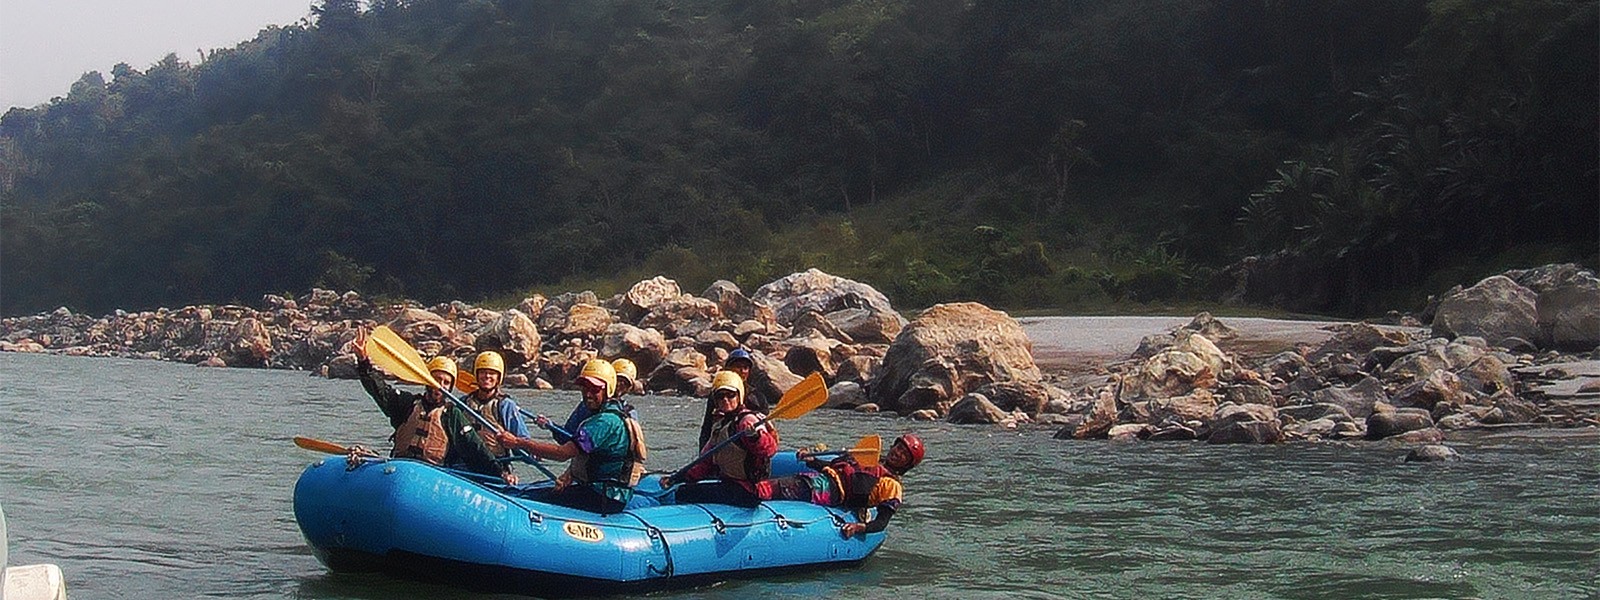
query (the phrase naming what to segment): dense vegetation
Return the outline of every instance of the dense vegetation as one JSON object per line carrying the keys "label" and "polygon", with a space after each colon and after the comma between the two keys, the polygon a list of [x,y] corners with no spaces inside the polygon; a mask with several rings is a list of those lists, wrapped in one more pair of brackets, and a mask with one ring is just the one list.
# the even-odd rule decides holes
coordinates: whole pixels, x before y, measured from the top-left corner
{"label": "dense vegetation", "polygon": [[316,285],[429,300],[515,296],[526,290],[593,286],[603,291],[659,271],[695,290],[718,277],[755,285],[809,265],[866,281],[907,307],[971,298],[1013,308],[1074,308],[1114,302],[1216,297],[1220,270],[1247,255],[1268,257],[1322,292],[1280,302],[1301,310],[1352,313],[1413,306],[1419,293],[1527,261],[1595,260],[1600,223],[1597,183],[1597,3],[1593,0],[1271,1],[1087,0],[1016,2],[985,0],[322,0],[304,25],[272,29],[192,65],[171,57],[142,71],[125,65],[82,77],[65,97],[0,117],[0,309],[9,315],[66,305],[82,310],[242,300]]}

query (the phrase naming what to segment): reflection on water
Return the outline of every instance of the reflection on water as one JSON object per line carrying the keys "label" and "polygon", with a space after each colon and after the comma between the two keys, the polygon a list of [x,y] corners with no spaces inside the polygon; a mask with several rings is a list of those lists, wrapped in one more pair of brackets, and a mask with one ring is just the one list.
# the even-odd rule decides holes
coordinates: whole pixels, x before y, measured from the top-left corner
{"label": "reflection on water", "polygon": [[[735,581],[699,589],[654,593],[651,597],[889,598],[1232,597],[1327,598],[1595,597],[1600,559],[1600,440],[1593,433],[1553,432],[1532,437],[1487,436],[1452,442],[1466,458],[1459,463],[1403,464],[1404,447],[1380,443],[1231,447],[1196,444],[1122,444],[1053,440],[1049,430],[1013,432],[822,411],[782,424],[785,444],[843,446],[864,434],[916,430],[929,442],[929,460],[908,479],[908,506],[894,519],[888,544],[860,568]],[[143,361],[0,354],[0,501],[6,504],[14,563],[53,562],[64,567],[74,599],[218,596],[233,598],[489,598],[468,591],[363,574],[330,574],[310,555],[293,520],[290,500],[294,479],[317,455],[292,446],[296,434],[385,448],[386,421],[354,381],[329,381],[294,372],[216,369]],[[652,468],[670,469],[689,459],[701,408],[692,398],[648,397],[636,400],[653,444]],[[532,411],[564,416],[578,398],[567,392],[520,392],[518,401]]]}

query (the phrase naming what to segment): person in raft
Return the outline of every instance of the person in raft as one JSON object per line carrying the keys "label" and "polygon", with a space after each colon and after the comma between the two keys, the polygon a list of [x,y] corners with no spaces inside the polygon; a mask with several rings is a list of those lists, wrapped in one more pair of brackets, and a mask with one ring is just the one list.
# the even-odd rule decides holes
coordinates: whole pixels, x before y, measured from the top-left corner
{"label": "person in raft", "polygon": [[[771,407],[767,399],[751,388],[754,366],[754,360],[752,354],[744,348],[738,348],[729,353],[722,369],[737,373],[744,384],[744,406],[750,410],[759,413],[767,413]],[[709,438],[714,417],[716,413],[714,400],[708,398],[702,422],[698,445],[703,447]]]}
{"label": "person in raft", "polygon": [[[625,358],[618,358],[611,363],[616,375],[617,388],[611,395],[611,399],[622,403],[624,412],[633,420],[638,418],[636,409],[622,400],[622,396],[632,390],[638,369],[633,362]],[[570,414],[562,428],[558,429],[550,427],[551,420],[546,415],[538,415],[535,419],[535,424],[539,427],[548,429],[553,440],[558,444],[563,444],[572,439],[570,434],[577,429],[582,422],[593,414],[584,401],[581,400]]]}
{"label": "person in raft", "polygon": [[[500,429],[508,431],[520,438],[529,438],[529,433],[517,405],[500,387],[505,371],[504,359],[499,353],[492,351],[482,351],[475,357],[473,374],[477,388],[465,398],[466,404]],[[505,457],[509,452],[491,430],[479,429],[484,441],[496,457]]]}
{"label": "person in raft", "polygon": [[572,440],[559,444],[532,440],[504,431],[497,433],[498,442],[508,448],[520,448],[540,458],[559,461],[570,460],[569,468],[557,480],[554,488],[536,499],[547,502],[603,514],[621,512],[632,498],[633,488],[643,474],[647,451],[642,429],[610,395],[616,384],[615,371],[609,362],[592,358],[580,371],[578,382],[584,402],[592,414],[574,428]]}
{"label": "person in raft", "polygon": [[843,523],[840,531],[846,538],[861,534],[883,531],[902,502],[901,477],[921,462],[924,456],[924,445],[918,436],[908,433],[896,439],[882,466],[865,467],[858,464],[854,457],[846,452],[831,460],[822,460],[810,457],[802,450],[797,455],[814,472],[764,480],[757,484],[756,493],[761,500],[801,500],[820,505],[850,508],[862,513],[868,508],[876,508],[876,515],[868,522]]}
{"label": "person in raft", "polygon": [[[713,378],[710,400],[716,408],[709,437],[700,450],[703,454],[727,440],[737,438],[689,467],[683,476],[684,485],[675,493],[677,503],[718,503],[752,508],[759,505],[761,500],[755,493],[755,483],[765,479],[770,472],[770,462],[779,445],[777,432],[770,423],[761,424],[766,415],[751,410],[744,405],[744,383],[738,374],[730,370],[722,370]],[[663,488],[675,484],[670,475],[662,479]]]}
{"label": "person in raft", "polygon": [[[455,468],[461,467],[474,472],[500,477],[515,486],[517,478],[509,466],[497,462],[492,452],[475,432],[474,422],[470,416],[446,398],[439,390],[430,388],[421,393],[397,390],[383,379],[373,367],[365,347],[367,330],[360,329],[354,342],[358,377],[363,387],[389,419],[394,431],[392,457],[417,459],[436,465]],[[456,363],[447,356],[436,356],[427,363],[427,367],[442,386],[452,385],[456,372]],[[365,453],[365,449],[358,446],[351,449],[352,460]]]}

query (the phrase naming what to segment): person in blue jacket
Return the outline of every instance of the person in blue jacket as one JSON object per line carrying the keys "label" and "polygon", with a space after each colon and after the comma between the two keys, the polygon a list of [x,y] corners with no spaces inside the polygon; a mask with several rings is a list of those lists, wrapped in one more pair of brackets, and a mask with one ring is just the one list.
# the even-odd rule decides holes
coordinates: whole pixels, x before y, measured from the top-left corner
{"label": "person in blue jacket", "polygon": [[[466,403],[474,410],[498,427],[520,438],[528,438],[529,434],[517,404],[501,390],[501,382],[504,376],[504,360],[499,353],[492,351],[479,352],[474,362],[474,375],[477,388],[465,398]],[[498,458],[507,456],[508,450],[490,430],[480,429],[484,442]]]}

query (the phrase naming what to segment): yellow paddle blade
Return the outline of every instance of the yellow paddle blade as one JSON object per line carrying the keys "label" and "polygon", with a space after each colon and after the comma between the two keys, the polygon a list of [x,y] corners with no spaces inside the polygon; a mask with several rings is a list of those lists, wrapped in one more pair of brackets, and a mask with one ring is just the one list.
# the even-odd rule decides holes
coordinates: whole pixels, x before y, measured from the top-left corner
{"label": "yellow paddle blade", "polygon": [[826,402],[828,395],[826,384],[820,373],[813,372],[798,384],[783,394],[776,407],[769,412],[769,419],[793,419],[804,415],[819,407]]}
{"label": "yellow paddle blade", "polygon": [[366,349],[370,359],[374,364],[404,381],[425,385],[437,389],[442,388],[428,370],[425,362],[417,351],[388,327],[380,324],[370,335],[366,343]]}
{"label": "yellow paddle blade", "polygon": [[882,448],[882,441],[881,436],[874,434],[862,438],[851,448],[847,450],[861,466],[870,467],[879,465]]}
{"label": "yellow paddle blade", "polygon": [[336,443],[310,438],[297,436],[292,439],[298,447],[309,450],[331,454],[346,454],[349,449]]}
{"label": "yellow paddle blade", "polygon": [[456,375],[455,382],[455,388],[463,393],[470,394],[476,391],[477,387],[475,377],[473,374],[465,370],[459,370]]}

